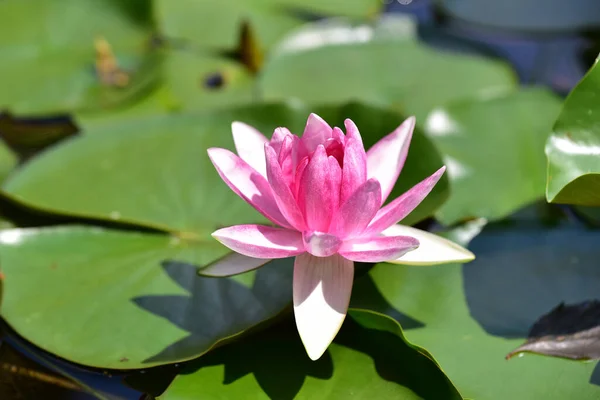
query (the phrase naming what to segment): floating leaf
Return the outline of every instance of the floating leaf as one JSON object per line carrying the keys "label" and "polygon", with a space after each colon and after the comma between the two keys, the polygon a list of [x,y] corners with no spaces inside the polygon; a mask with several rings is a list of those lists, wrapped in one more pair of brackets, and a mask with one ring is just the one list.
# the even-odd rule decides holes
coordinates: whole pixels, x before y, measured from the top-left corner
{"label": "floating leaf", "polygon": [[20,335],[35,345],[66,360],[93,367],[119,369],[143,368],[192,359],[206,352],[219,342],[228,339],[261,322],[278,314],[291,302],[292,270],[290,260],[275,261],[255,272],[232,278],[215,279],[197,277],[197,268],[224,253],[225,249],[216,243],[178,239],[168,235],[117,231],[90,227],[64,226],[62,227],[3,231],[0,235],[0,251],[6,283],[1,314],[7,323]]}
{"label": "floating leaf", "polygon": [[483,217],[490,220],[506,217],[516,210],[544,196],[544,173],[546,164],[542,148],[555,118],[559,111],[560,103],[557,97],[544,89],[526,89],[507,95],[484,100],[469,100],[457,102],[435,110],[428,117],[424,125],[426,134],[434,141],[442,153],[452,184],[452,195],[447,203],[437,212],[436,217],[445,224],[452,224],[458,221],[474,217]]}
{"label": "floating leaf", "polygon": [[553,132],[548,139],[546,146],[546,152],[548,159],[546,197],[549,202],[595,206],[600,205],[600,115],[598,111],[598,97],[600,93],[600,68],[597,60],[593,67],[569,95],[554,126]]}
{"label": "floating leaf", "polygon": [[506,65],[491,59],[442,52],[432,49],[412,38],[410,34],[397,38],[376,34],[376,27],[362,25],[342,24],[338,21],[332,21],[337,43],[326,40],[332,29],[327,23],[315,24],[311,37],[310,26],[287,38],[283,42],[307,42],[310,46],[296,46],[296,51],[283,51],[268,60],[260,78],[261,93],[267,100],[297,98],[312,104],[330,104],[354,100],[393,107],[406,115],[415,115],[420,122],[433,107],[443,105],[450,101],[479,95],[509,91],[515,87],[515,80],[512,72]]}
{"label": "floating leaf", "polygon": [[238,29],[242,21],[247,21],[256,28],[256,37],[267,48],[277,42],[285,33],[302,24],[304,15],[310,17],[340,15],[354,17],[364,17],[374,15],[384,6],[380,0],[337,0],[331,1],[307,0],[225,0],[218,3],[211,0],[156,0],[155,4],[157,21],[160,29],[167,37],[187,40],[194,44],[208,47],[233,49],[236,45]]}
{"label": "floating leaf", "polygon": [[[148,50],[152,27],[149,15],[150,2],[130,1],[128,6],[115,1],[75,0],[5,0],[0,3],[0,12],[3,22],[0,26],[0,85],[3,89],[0,93],[0,108],[8,107],[13,112],[23,114],[50,114],[78,110],[105,109],[131,100],[142,93],[155,82],[157,76],[158,56]],[[101,35],[111,47],[121,70],[126,71],[130,78],[124,88],[103,84],[96,72],[96,50],[93,42]],[[125,7],[137,7],[131,11]],[[143,17],[136,20],[133,15]]]}
{"label": "floating leaf", "polygon": [[532,327],[526,342],[507,355],[507,359],[523,353],[532,353],[578,360],[600,359],[600,301],[594,300],[572,305],[566,305],[562,303],[547,314],[542,316]]}
{"label": "floating leaf", "polygon": [[399,324],[392,319],[376,313],[356,309],[349,311],[349,316],[335,340],[323,357],[315,362],[309,360],[300,342],[291,318],[280,324],[237,343],[224,347],[187,366],[160,398],[167,400],[182,400],[219,397],[228,398],[279,399],[309,398],[314,399],[349,398],[358,399],[462,399],[460,394],[427,351],[406,341]]}
{"label": "floating leaf", "polygon": [[[508,362],[503,358],[508,352],[518,346],[527,335],[529,328],[541,314],[562,301],[577,302],[597,296],[600,279],[600,271],[597,267],[599,232],[578,228],[562,229],[540,225],[534,218],[520,222],[489,224],[468,246],[478,257],[467,265],[448,265],[427,268],[379,263],[355,283],[352,301],[377,293],[388,302],[380,304],[382,312],[404,316],[420,322],[424,327],[417,329],[405,329],[405,335],[411,342],[425,347],[435,356],[447,375],[466,398],[478,399],[515,398],[559,400],[570,398],[590,400],[599,398],[600,390],[597,379],[590,383],[590,376],[594,368],[594,363],[573,363],[558,359],[541,357],[525,357]],[[362,279],[370,281],[370,290],[363,292],[361,288],[369,288]]]}

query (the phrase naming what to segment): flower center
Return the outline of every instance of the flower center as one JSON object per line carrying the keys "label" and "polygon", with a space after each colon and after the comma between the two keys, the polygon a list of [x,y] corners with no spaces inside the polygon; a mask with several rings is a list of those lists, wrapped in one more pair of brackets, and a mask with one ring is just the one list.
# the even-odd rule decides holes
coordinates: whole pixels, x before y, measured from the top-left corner
{"label": "flower center", "polygon": [[303,232],[303,240],[306,251],[317,257],[328,257],[336,254],[342,245],[342,241],[336,236],[325,233],[314,231]]}
{"label": "flower center", "polygon": [[340,167],[343,167],[344,145],[338,140],[334,138],[331,138],[326,141],[325,146],[324,146],[328,156],[333,156],[337,160]]}

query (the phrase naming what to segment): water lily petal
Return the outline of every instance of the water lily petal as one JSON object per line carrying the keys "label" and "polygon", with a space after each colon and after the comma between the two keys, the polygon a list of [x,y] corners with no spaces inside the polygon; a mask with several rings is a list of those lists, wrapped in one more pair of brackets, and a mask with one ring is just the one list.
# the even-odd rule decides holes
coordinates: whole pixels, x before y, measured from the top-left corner
{"label": "water lily petal", "polygon": [[301,233],[296,231],[291,230],[260,225],[251,224],[249,225],[240,225],[224,228],[213,232],[212,236],[224,245],[234,251],[249,257],[269,259],[291,257],[305,252]]}
{"label": "water lily petal", "polygon": [[[287,137],[292,137],[294,136],[287,128],[283,127],[279,127],[275,129],[271,139],[269,143],[270,143],[271,147],[275,150],[276,154],[279,155],[282,145],[284,141]],[[264,146],[263,149],[264,152]]]}
{"label": "water lily petal", "polygon": [[347,134],[344,154],[342,175],[341,198],[341,203],[347,199],[355,192],[357,188],[365,182],[367,178],[367,158],[360,134],[357,127],[351,120],[347,119],[345,123]]}
{"label": "water lily petal", "polygon": [[342,144],[342,145],[345,144],[345,136],[341,129],[337,127],[334,127],[332,131],[332,138],[336,140]]}
{"label": "water lily petal", "polygon": [[362,185],[345,201],[334,215],[330,227],[329,231],[339,237],[344,238],[352,237],[359,234],[364,230],[375,215],[381,204],[381,190],[379,182],[375,179],[370,179]]}
{"label": "water lily petal", "polygon": [[437,235],[415,228],[402,225],[394,225],[385,230],[382,234],[388,236],[407,235],[416,238],[420,244],[418,248],[398,258],[388,260],[387,262],[398,264],[415,265],[432,265],[450,263],[464,263],[474,260],[475,256],[472,252],[453,242]]}
{"label": "water lily petal", "polygon": [[405,121],[393,132],[377,142],[374,146],[369,149],[367,153],[367,178],[375,178],[380,182],[382,191],[382,204],[386,200],[393,188],[404,165],[408,152],[413,131],[415,124],[415,117],[410,117]]}
{"label": "water lily petal", "polygon": [[267,164],[267,177],[276,202],[281,212],[286,219],[293,227],[300,231],[304,230],[305,225],[304,218],[292,193],[290,188],[287,183],[277,159],[277,154],[270,144],[265,144],[265,152]]}
{"label": "water lily petal", "polygon": [[345,259],[338,255],[327,257],[316,257],[305,253],[296,257],[294,269],[293,286],[293,297],[295,320],[300,337],[309,356],[313,360],[319,359],[332,341],[341,327],[347,312],[352,288],[354,269],[353,262]]}
{"label": "water lily petal", "polygon": [[266,165],[264,151],[264,144],[269,141],[263,134],[253,127],[242,122],[234,121],[231,126],[233,138],[237,153],[240,158],[262,175],[266,177]]}
{"label": "water lily petal", "polygon": [[211,277],[226,277],[244,273],[258,268],[272,260],[270,259],[265,259],[250,257],[234,252],[233,252],[198,270],[199,275]]}
{"label": "water lily petal", "polygon": [[367,235],[379,233],[400,221],[413,211],[425,198],[431,191],[443,174],[446,168],[445,165],[429,177],[422,181],[400,196],[379,210],[363,234]]}
{"label": "water lily petal", "polygon": [[318,145],[324,144],[326,140],[332,137],[332,128],[322,118],[311,112],[307,121],[301,140],[304,147],[309,154],[315,151]]}
{"label": "water lily petal", "polygon": [[419,246],[419,241],[413,237],[409,236],[380,236],[367,239],[362,239],[345,242],[340,250],[339,254],[350,260],[360,262],[382,262],[392,259],[396,259],[413,250]]}
{"label": "water lily petal", "polygon": [[219,175],[228,186],[239,196],[247,202],[268,219],[276,224],[287,228],[291,226],[281,212],[274,197],[268,181],[258,172],[239,157],[229,150],[218,148],[209,148],[208,154]]}
{"label": "water lily petal", "polygon": [[332,214],[338,209],[341,170],[337,161],[333,158],[334,163],[330,162],[325,149],[323,145],[319,145],[307,165],[302,176],[297,197],[300,209],[304,211],[305,221],[308,229],[323,232],[327,231],[331,222]]}

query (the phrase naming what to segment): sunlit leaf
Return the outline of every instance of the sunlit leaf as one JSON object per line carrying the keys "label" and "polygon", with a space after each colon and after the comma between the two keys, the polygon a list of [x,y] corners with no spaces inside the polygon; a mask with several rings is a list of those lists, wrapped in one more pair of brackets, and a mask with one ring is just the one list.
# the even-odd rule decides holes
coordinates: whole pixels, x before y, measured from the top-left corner
{"label": "sunlit leaf", "polygon": [[[0,26],[0,87],[0,108],[8,108],[15,113],[38,114],[47,114],[78,110],[92,110],[105,109],[131,101],[144,93],[157,79],[158,56],[150,51],[150,41],[152,27],[149,14],[150,2],[130,0],[127,4],[115,1],[77,0],[5,0],[0,3],[0,15],[2,19]],[[112,70],[119,75],[121,84],[112,84],[104,79],[97,72],[97,45],[103,41],[109,46],[117,64]]]}
{"label": "sunlit leaf", "polygon": [[[439,51],[429,47],[413,38],[410,32],[402,36],[394,37],[377,33],[376,28],[364,25],[341,24],[337,21],[332,21],[335,31],[327,23],[315,24],[311,36],[310,26],[285,39],[284,43],[303,41],[306,45],[295,45],[296,51],[284,51],[276,54],[267,61],[260,80],[261,93],[267,99],[297,98],[312,104],[337,103],[352,100],[390,106],[407,115],[415,114],[420,122],[434,106],[443,105],[450,101],[485,94],[504,92],[516,87],[512,71],[506,65],[494,60]],[[329,36],[334,36],[335,40],[324,40]]]}
{"label": "sunlit leaf", "polygon": [[547,165],[542,148],[560,107],[560,100],[548,91],[541,89],[525,89],[508,95],[482,100],[467,100],[453,103],[433,111],[423,125],[426,133],[436,144],[442,153],[452,184],[452,195],[447,203],[437,212],[436,217],[446,224],[473,217],[483,217],[490,220],[506,217],[516,210],[544,196],[544,172]]}
{"label": "sunlit leaf", "polygon": [[598,97],[600,93],[600,69],[597,62],[579,84],[575,87],[566,100],[546,145],[546,151],[548,162],[546,196],[549,202],[596,206],[600,205],[600,115],[598,111]]}
{"label": "sunlit leaf", "polygon": [[227,0],[216,2],[209,0],[156,0],[155,4],[157,21],[160,29],[167,37],[185,39],[194,44],[216,48],[226,48],[233,49],[236,45],[239,26],[243,21],[248,21],[255,27],[258,40],[267,48],[274,44],[288,31],[300,25],[308,17],[341,15],[355,17],[375,16],[384,4],[379,0],[336,0],[330,1],[308,0]]}

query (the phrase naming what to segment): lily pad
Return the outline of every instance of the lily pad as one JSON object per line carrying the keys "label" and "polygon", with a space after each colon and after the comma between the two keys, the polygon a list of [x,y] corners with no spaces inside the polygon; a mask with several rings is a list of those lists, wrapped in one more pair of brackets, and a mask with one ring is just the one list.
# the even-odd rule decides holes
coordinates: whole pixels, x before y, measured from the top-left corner
{"label": "lily pad", "polygon": [[487,99],[459,101],[435,110],[429,115],[424,125],[426,134],[433,140],[442,153],[452,185],[452,196],[435,215],[443,224],[452,224],[458,221],[475,217],[497,220],[507,216],[522,207],[544,197],[544,189],[546,161],[543,152],[543,147],[554,120],[560,109],[560,100],[546,89],[525,89],[508,95]]}
{"label": "lily pad", "polygon": [[155,0],[156,17],[161,32],[170,38],[185,39],[194,44],[208,47],[232,49],[236,44],[238,28],[243,21],[247,21],[255,27],[259,41],[267,48],[273,45],[287,32],[300,25],[308,18],[319,16],[340,16],[361,17],[375,16],[384,5],[380,0],[335,0],[331,1],[309,0],[227,0],[218,3],[210,0]]}
{"label": "lily pad", "polygon": [[67,360],[92,367],[118,369],[143,368],[193,359],[208,351],[220,341],[228,339],[281,312],[291,301],[292,262],[288,259],[275,261],[258,270],[235,278],[212,279],[197,277],[197,267],[212,261],[227,251],[213,241],[207,242],[180,239],[169,235],[119,231],[83,226],[64,226],[51,228],[5,230],[0,233],[0,253],[6,280],[1,315],[16,332],[38,347]]}
{"label": "lily pad", "polygon": [[[262,221],[262,217],[231,192],[218,176],[207,156],[206,149],[210,147],[233,148],[230,126],[232,121],[239,120],[255,126],[267,135],[279,126],[287,126],[295,132],[301,132],[311,110],[319,113],[332,124],[341,125],[344,118],[353,118],[361,130],[367,147],[397,127],[404,119],[392,112],[358,104],[350,104],[346,106],[309,109],[301,106],[261,105],[214,113],[160,116],[116,121],[112,124],[104,123],[80,136],[66,141],[50,149],[22,167],[3,187],[4,191],[14,199],[29,206],[61,214],[127,222],[212,241],[210,234],[219,226]],[[442,165],[439,155],[430,141],[417,131],[403,172],[391,196],[397,195],[431,174]],[[448,189],[447,179],[442,179],[424,203],[408,217],[405,223],[410,224],[429,216],[446,200]]]}
{"label": "lily pad", "polygon": [[[405,330],[406,337],[412,342],[425,347],[434,355],[446,373],[466,398],[481,399],[496,398],[595,399],[600,395],[600,387],[589,382],[595,364],[570,362],[555,358],[532,356],[506,361],[505,355],[521,344],[531,326],[541,315],[562,302],[576,302],[596,297],[600,277],[597,264],[599,233],[579,227],[547,227],[531,219],[519,222],[490,224],[473,241],[469,247],[477,256],[476,260],[466,265],[449,265],[429,268],[384,264],[377,265],[355,283],[354,298],[361,299],[360,285],[373,290],[386,300],[378,306],[388,314],[399,314],[418,321],[425,326]],[[369,285],[361,283],[364,278]]]}
{"label": "lily pad", "polygon": [[230,107],[249,104],[258,99],[259,94],[256,88],[254,76],[241,62],[213,54],[191,51],[171,50],[166,53],[164,65],[164,83],[175,100],[177,109],[195,111]]}
{"label": "lily pad", "polygon": [[304,28],[296,34],[282,40],[287,43],[304,38],[312,46],[297,46],[295,51],[286,51],[274,54],[266,63],[259,80],[261,91],[266,100],[296,98],[311,104],[332,104],[353,100],[357,100],[374,104],[390,106],[406,115],[415,115],[420,122],[431,109],[451,101],[481,95],[509,91],[516,87],[514,74],[504,63],[495,60],[443,52],[429,47],[412,38],[409,33],[398,38],[376,34],[373,26],[358,26],[347,23],[345,28],[337,21],[332,21],[338,31],[334,42],[321,39],[331,33],[327,24],[316,24],[310,37],[310,28]]}
{"label": "lily pad", "polygon": [[600,93],[600,68],[597,60],[595,64],[569,95],[554,126],[553,132],[548,139],[546,146],[548,161],[546,197],[549,202],[595,206],[600,205],[600,115],[598,111],[598,97]]}
{"label": "lily pad", "polygon": [[427,351],[406,341],[399,324],[389,317],[364,310],[350,310],[349,316],[334,342],[323,357],[316,362],[310,361],[303,350],[291,319],[237,343],[219,349],[185,368],[160,398],[166,400],[184,400],[200,398],[217,398],[290,399],[300,398],[321,399],[343,398],[364,399],[463,399],[459,393]]}
{"label": "lily pad", "polygon": [[[106,109],[131,100],[142,93],[155,82],[157,71],[156,55],[148,50],[152,27],[150,20],[150,2],[132,1],[127,6],[116,1],[74,0],[55,1],[49,0],[7,0],[0,2],[0,15],[3,21],[0,25],[0,85],[3,89],[0,93],[0,108],[8,108],[15,113],[28,114],[50,114],[77,110]],[[120,69],[128,75],[128,81],[124,88],[101,84],[95,70],[95,43],[102,36],[111,47]]]}

